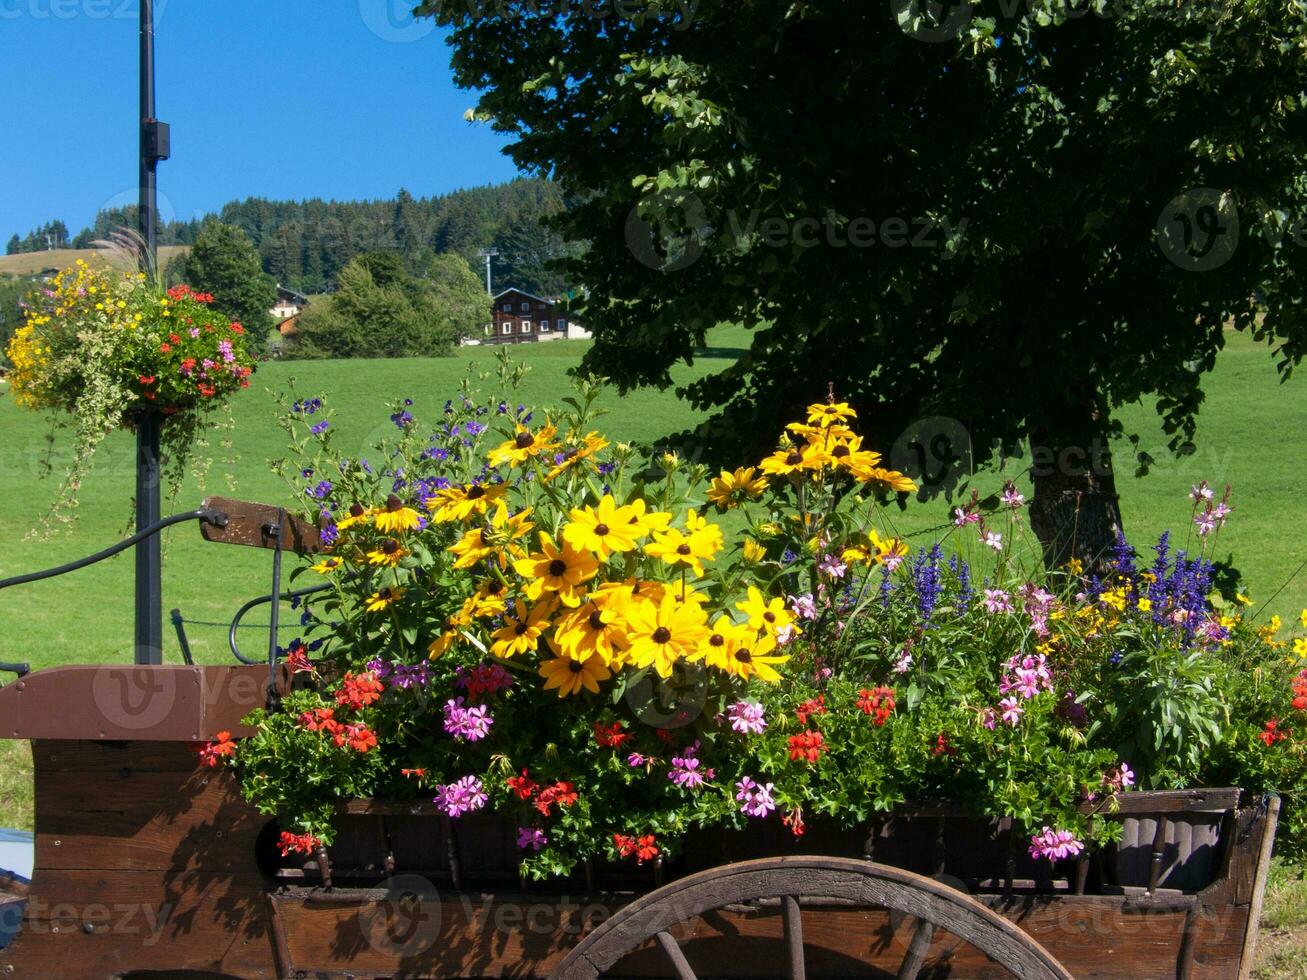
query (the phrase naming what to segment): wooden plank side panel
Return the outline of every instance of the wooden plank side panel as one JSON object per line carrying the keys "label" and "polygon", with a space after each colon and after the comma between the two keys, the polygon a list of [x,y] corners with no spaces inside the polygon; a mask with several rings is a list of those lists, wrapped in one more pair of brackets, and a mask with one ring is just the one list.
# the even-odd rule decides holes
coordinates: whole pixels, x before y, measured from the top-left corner
{"label": "wooden plank side panel", "polygon": [[0,951],[0,974],[8,980],[87,980],[116,977],[131,971],[156,971],[167,976],[189,971],[259,980],[278,976],[262,878],[256,875],[170,874],[155,872],[115,872],[111,873],[39,871],[20,931],[8,948]]}
{"label": "wooden plank side panel", "polygon": [[189,772],[140,772],[122,768],[100,778],[91,789],[82,773],[50,773],[38,778],[36,805],[35,864],[37,869],[156,870],[222,872],[255,872],[257,838],[269,821],[242,799],[237,783],[229,770],[193,770]]}
{"label": "wooden plank side panel", "polygon": [[161,742],[194,742],[212,739],[217,732],[226,730],[239,737],[253,733],[239,723],[250,711],[266,705],[267,669],[256,666],[210,667],[167,665],[98,664],[54,667],[35,672],[0,689],[0,738],[38,740]]}
{"label": "wooden plank side panel", "polygon": [[[271,898],[284,940],[287,967],[322,976],[538,977],[548,975],[572,947],[625,903],[612,897],[579,895],[571,898],[523,895],[413,894],[405,898],[397,890],[384,900],[341,894],[334,900],[309,900],[289,892]],[[997,909],[1042,944],[1076,977],[1127,980],[1174,977],[1185,910],[1123,912],[1120,900],[1049,899],[1013,901]],[[913,930],[912,919],[876,909],[804,908],[802,917],[808,977],[873,977],[895,972],[906,953]],[[730,910],[710,913],[671,930],[699,976],[772,977],[787,954],[779,909]],[[1198,920],[1198,942],[1193,977],[1207,980],[1235,975],[1247,910],[1224,910]],[[1007,972],[956,937],[940,929],[933,938],[926,962],[926,971],[950,969],[967,978],[1007,977]],[[622,960],[614,974],[635,977],[666,976],[664,955],[651,945]]]}

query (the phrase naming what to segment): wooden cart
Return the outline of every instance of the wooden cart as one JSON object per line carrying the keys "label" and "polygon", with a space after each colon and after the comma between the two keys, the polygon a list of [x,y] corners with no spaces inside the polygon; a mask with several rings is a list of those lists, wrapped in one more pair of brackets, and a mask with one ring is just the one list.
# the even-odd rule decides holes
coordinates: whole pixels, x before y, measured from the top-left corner
{"label": "wooden cart", "polygon": [[[30,740],[35,759],[35,862],[18,935],[0,954],[0,978],[435,977],[846,977],[1235,978],[1249,975],[1279,800],[1246,798],[1234,788],[1124,794],[1118,811],[1094,816],[1124,823],[1120,846],[1057,867],[1031,860],[1008,822],[979,821],[952,806],[909,806],[853,834],[813,824],[804,837],[701,833],[685,839],[682,858],[637,869],[588,866],[566,881],[528,887],[518,877],[515,826],[486,813],[449,821],[428,803],[358,800],[341,807],[336,845],[304,862],[279,857],[276,823],[244,803],[232,772],[201,767],[195,745],[224,730],[243,736],[240,719],[267,700],[270,672],[263,666],[66,666],[28,674],[0,689],[0,737]],[[312,536],[274,509],[212,500],[233,517],[206,537],[312,551]],[[287,676],[274,664],[271,685],[282,689]]]}

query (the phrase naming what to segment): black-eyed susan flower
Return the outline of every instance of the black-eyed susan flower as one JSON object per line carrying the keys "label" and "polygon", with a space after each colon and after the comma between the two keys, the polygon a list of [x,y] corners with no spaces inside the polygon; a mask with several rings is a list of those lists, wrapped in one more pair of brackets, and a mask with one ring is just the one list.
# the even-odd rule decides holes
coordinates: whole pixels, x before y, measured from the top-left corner
{"label": "black-eyed susan flower", "polygon": [[596,694],[599,692],[599,683],[610,679],[611,673],[601,657],[596,653],[584,659],[576,659],[569,656],[561,655],[540,664],[538,674],[545,679],[544,690],[557,690],[560,698],[577,694],[584,689]]}
{"label": "black-eyed susan flower", "polygon": [[767,480],[759,474],[755,467],[744,467],[731,471],[723,470],[713,481],[707,493],[708,500],[717,506],[719,510],[725,510],[735,507],[749,499],[757,499],[767,488]]}
{"label": "black-eyed susan flower", "polygon": [[767,552],[766,547],[752,538],[744,538],[742,545],[742,554],[745,561],[752,563],[756,563],[765,559]]}
{"label": "black-eyed susan flower", "polygon": [[516,424],[514,436],[490,451],[487,458],[491,466],[499,466],[506,463],[514,468],[543,453],[552,452],[559,445],[554,440],[556,433],[555,427],[548,423],[534,433],[521,423]]}
{"label": "black-eyed susan flower", "polygon": [[491,654],[497,657],[505,658],[535,650],[542,634],[550,625],[548,617],[557,603],[547,601],[539,602],[529,609],[522,599],[516,599],[513,613],[505,614],[503,626],[492,634]]}
{"label": "black-eyed susan flower", "polygon": [[711,559],[722,546],[722,535],[719,527],[708,523],[693,510],[687,516],[688,535],[675,528],[655,533],[654,540],[645,547],[646,554],[659,558],[669,565],[689,568],[698,578],[704,574],[702,562]]}
{"label": "black-eyed susan flower", "polygon": [[612,553],[632,551],[635,547],[637,538],[641,535],[639,527],[630,523],[639,517],[635,508],[628,506],[619,506],[610,494],[604,494],[596,507],[572,508],[569,515],[571,519],[564,527],[562,533],[564,540],[576,548],[594,552],[600,561],[606,561]]}
{"label": "black-eyed susan flower", "polygon": [[577,606],[581,600],[581,586],[595,576],[600,562],[588,551],[579,549],[565,541],[561,549],[545,531],[539,532],[540,550],[514,562],[514,570],[529,581],[525,589],[526,597],[534,602],[544,592],[555,593],[566,606]]}
{"label": "black-eyed susan flower", "polygon": [[503,484],[492,484],[473,483],[458,487],[450,487],[439,491],[426,502],[427,509],[432,512],[432,519],[439,523],[468,520],[487,513],[491,505],[503,498],[507,491],[507,486]]}
{"label": "black-eyed susan flower", "polygon": [[368,597],[366,601],[366,608],[368,612],[376,612],[383,611],[402,598],[405,589],[401,587],[384,587]]}
{"label": "black-eyed susan flower", "polygon": [[846,403],[840,402],[836,403],[815,403],[808,406],[808,423],[824,428],[841,423],[847,419],[855,419],[858,413]]}
{"label": "black-eyed susan flower", "polygon": [[597,653],[608,666],[619,665],[630,645],[625,624],[616,608],[604,606],[593,600],[579,607],[560,621],[554,635],[555,645],[563,655],[579,660],[584,660]]}
{"label": "black-eyed susan flower", "polygon": [[418,512],[405,504],[397,495],[391,494],[387,499],[385,506],[377,510],[373,516],[374,525],[383,533],[392,534],[420,528],[422,520]]}
{"label": "black-eyed susan flower", "polygon": [[838,440],[828,448],[828,454],[835,465],[853,473],[860,470],[871,470],[879,465],[882,458],[880,454],[871,450],[862,448],[862,437],[854,435]]}
{"label": "black-eyed susan flower", "polygon": [[914,492],[918,489],[914,481],[899,471],[872,466],[874,467],[853,467],[850,472],[858,482],[866,484],[876,489],[898,492]]}
{"label": "black-eyed susan flower", "polygon": [[746,681],[756,678],[767,683],[779,683],[781,676],[775,668],[789,660],[789,655],[779,655],[775,653],[775,639],[770,636],[764,636],[757,640],[752,647],[744,645],[739,646],[725,659],[723,668],[727,673]]}
{"label": "black-eyed susan flower", "polygon": [[667,529],[670,525],[672,514],[664,512],[648,510],[645,500],[637,496],[628,506],[632,514],[627,523],[634,531],[637,537],[643,537],[655,532]]}
{"label": "black-eyed susan flower", "polygon": [[369,522],[374,514],[374,510],[366,508],[358,502],[354,502],[349,507],[346,516],[337,522],[337,531],[345,531],[357,524],[364,524]]}
{"label": "black-eyed susan flower", "polygon": [[339,569],[343,565],[343,561],[337,557],[326,557],[311,566],[311,570],[321,575],[327,575]]}
{"label": "black-eyed susan flower", "polygon": [[662,678],[671,675],[674,664],[694,654],[707,635],[707,615],[702,606],[695,602],[678,603],[672,595],[665,595],[657,606],[651,604],[631,605],[628,617],[631,663],[640,668],[652,666]]}
{"label": "black-eyed susan flower", "polygon": [[429,659],[436,659],[443,655],[453,644],[457,640],[459,633],[455,630],[445,630],[429,645],[428,652]]}
{"label": "black-eyed susan flower", "polygon": [[369,563],[373,565],[393,567],[397,566],[410,552],[406,549],[396,540],[392,538],[387,538],[382,541],[380,545],[366,556]]}
{"label": "black-eyed susan flower", "polygon": [[763,473],[776,476],[786,476],[807,471],[819,471],[829,458],[824,449],[819,445],[809,443],[802,445],[793,445],[781,448],[761,461],[760,468]]}
{"label": "black-eyed susan flower", "polygon": [[554,464],[542,479],[546,482],[552,481],[563,473],[595,455],[599,451],[607,447],[609,443],[596,432],[590,432],[581,439],[579,444],[571,445],[556,456]]}
{"label": "black-eyed susan flower", "polygon": [[735,651],[745,645],[754,638],[756,632],[743,625],[735,623],[728,614],[719,614],[696,651],[689,659],[693,661],[703,660],[708,666],[728,671],[728,663]]}
{"label": "black-eyed susan flower", "polygon": [[771,637],[794,622],[793,614],[786,608],[783,598],[777,597],[767,600],[755,586],[749,585],[747,592],[747,600],[735,604],[748,618],[748,625],[755,630],[765,630]]}

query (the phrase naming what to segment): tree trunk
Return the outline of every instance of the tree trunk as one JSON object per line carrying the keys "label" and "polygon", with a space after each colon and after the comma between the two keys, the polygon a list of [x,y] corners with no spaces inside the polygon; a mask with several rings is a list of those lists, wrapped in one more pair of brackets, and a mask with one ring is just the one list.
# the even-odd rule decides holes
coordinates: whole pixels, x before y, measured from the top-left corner
{"label": "tree trunk", "polygon": [[1043,546],[1046,567],[1053,568],[1064,566],[1074,557],[1088,570],[1102,569],[1122,527],[1109,442],[1095,419],[1074,436],[1056,435],[1047,430],[1031,429],[1033,498],[1029,510],[1031,527]]}

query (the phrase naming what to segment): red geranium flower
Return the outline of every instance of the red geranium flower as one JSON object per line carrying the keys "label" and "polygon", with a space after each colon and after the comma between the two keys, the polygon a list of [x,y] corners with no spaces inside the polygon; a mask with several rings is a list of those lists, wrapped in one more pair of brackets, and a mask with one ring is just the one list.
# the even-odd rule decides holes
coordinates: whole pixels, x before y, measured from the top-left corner
{"label": "red geranium flower", "polygon": [[880,686],[869,689],[861,689],[857,701],[857,707],[865,714],[872,716],[873,724],[879,728],[887,722],[895,707],[895,693],[893,688]]}
{"label": "red geranium flower", "polygon": [[559,781],[542,790],[535,803],[535,807],[543,815],[548,816],[552,807],[555,803],[561,807],[567,807],[577,802],[578,796],[572,783],[567,781]]}
{"label": "red geranium flower", "polygon": [[1288,737],[1288,732],[1279,730],[1279,723],[1278,719],[1271,719],[1265,723],[1264,730],[1256,736],[1263,741],[1265,745],[1269,747],[1280,741],[1282,741]]}
{"label": "red geranium flower", "polygon": [[372,672],[363,672],[356,675],[351,672],[347,672],[340,688],[336,694],[336,700],[339,705],[358,710],[379,700],[384,687]]}
{"label": "red geranium flower", "polygon": [[805,761],[811,764],[817,762],[822,752],[827,749],[823,734],[818,731],[809,730],[797,735],[790,736],[788,740],[791,761]]}
{"label": "red geranium flower", "polygon": [[941,732],[937,737],[935,745],[932,752],[933,756],[946,755],[952,756],[957,754],[957,749],[951,745],[946,735]]}
{"label": "red geranium flower", "polygon": [[301,853],[305,855],[311,855],[321,844],[318,838],[310,834],[299,834],[283,831],[280,836],[278,844],[282,857],[286,857],[293,853]]}
{"label": "red geranium flower", "polygon": [[245,331],[243,327],[240,323],[236,322],[232,322],[230,325],[230,329],[235,333],[239,334],[243,334]]}
{"label": "red geranium flower", "polygon": [[144,386],[153,385],[156,381],[156,376],[145,376],[143,375],[138,377],[139,383]]}
{"label": "red geranium flower", "polygon": [[614,846],[622,858],[636,857],[639,864],[657,858],[661,851],[656,844],[656,836],[652,834],[645,834],[637,838],[633,836],[616,833],[612,835]]}
{"label": "red geranium flower", "polygon": [[214,768],[220,765],[222,760],[235,754],[236,745],[229,731],[224,730],[216,733],[214,740],[201,747],[199,751],[201,763],[207,767]]}
{"label": "red geranium flower", "polygon": [[165,353],[171,352],[172,348],[169,343],[165,342],[160,344],[160,352]]}
{"label": "red geranium flower", "polygon": [[358,752],[365,753],[378,745],[378,741],[374,733],[364,724],[352,724],[344,727],[343,731],[338,732],[333,739],[338,748],[346,746]]}
{"label": "red geranium flower", "polygon": [[801,725],[807,726],[809,722],[809,717],[816,714],[824,714],[828,712],[825,706],[824,695],[817,696],[804,702],[796,708],[796,714]]}
{"label": "red geranium flower", "polygon": [[536,791],[538,784],[529,777],[527,768],[522,768],[520,776],[509,777],[506,781],[507,785],[517,796],[521,800],[528,800]]}
{"label": "red geranium flower", "polygon": [[593,727],[596,740],[601,747],[620,748],[622,744],[633,737],[630,733],[625,732],[621,721],[615,721],[610,725],[606,726],[599,722],[595,723]]}
{"label": "red geranium flower", "polygon": [[342,727],[341,723],[334,719],[334,708],[316,708],[301,714],[298,718],[298,723],[308,731],[320,731],[333,735],[339,732]]}

